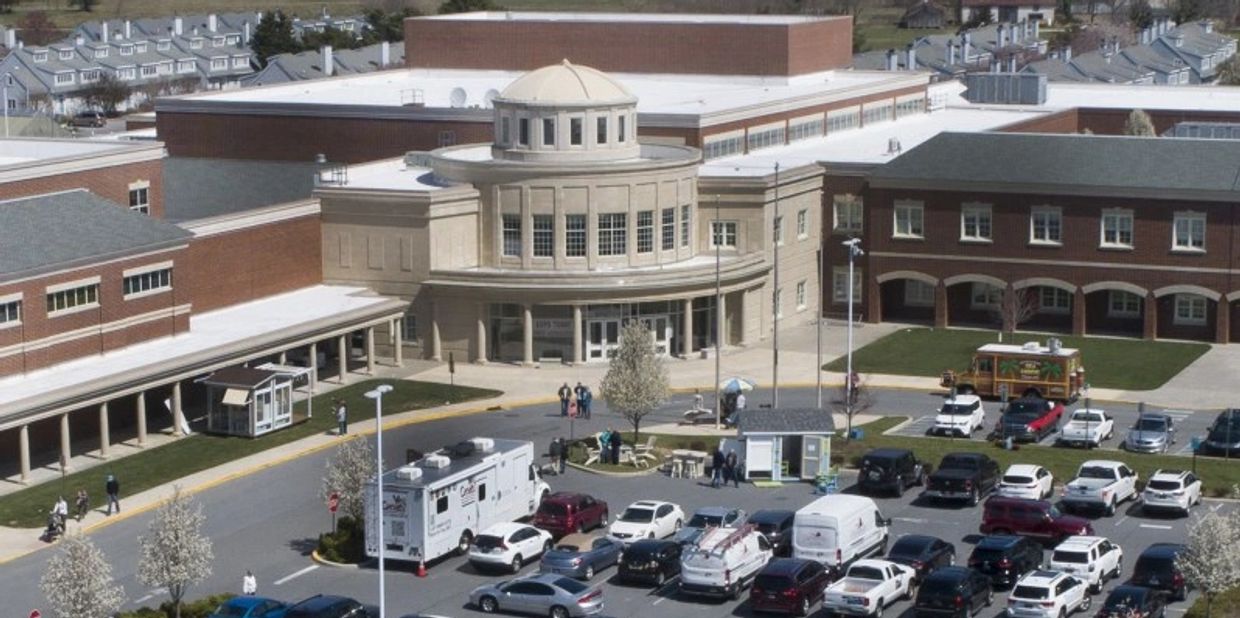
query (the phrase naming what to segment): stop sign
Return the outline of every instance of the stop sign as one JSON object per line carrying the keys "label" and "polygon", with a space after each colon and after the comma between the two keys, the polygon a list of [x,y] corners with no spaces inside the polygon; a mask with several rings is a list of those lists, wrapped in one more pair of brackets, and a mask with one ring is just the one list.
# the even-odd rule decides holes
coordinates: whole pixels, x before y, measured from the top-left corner
{"label": "stop sign", "polygon": [[338,509],[339,503],[339,497],[337,493],[332,493],[329,497],[327,503],[328,508],[330,513],[336,513]]}
{"label": "stop sign", "polygon": [[29,617],[30,618],[41,618],[41,612],[37,609],[35,609],[30,612]]}

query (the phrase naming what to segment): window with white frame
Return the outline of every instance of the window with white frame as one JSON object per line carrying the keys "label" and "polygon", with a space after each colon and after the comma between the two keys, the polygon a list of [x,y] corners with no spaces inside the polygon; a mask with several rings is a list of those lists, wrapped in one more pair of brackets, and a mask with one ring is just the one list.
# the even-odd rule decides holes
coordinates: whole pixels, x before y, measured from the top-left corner
{"label": "window with white frame", "polygon": [[827,133],[832,134],[836,132],[859,128],[860,126],[860,111],[855,107],[844,110],[838,110],[827,112]]}
{"label": "window with white frame", "polygon": [[1202,213],[1188,212],[1177,212],[1174,216],[1172,249],[1178,251],[1205,252],[1205,247],[1206,214]]}
{"label": "window with white frame", "polygon": [[[832,301],[836,304],[847,304],[849,299],[848,274],[848,267],[834,267],[832,274]],[[854,270],[852,285],[853,300],[854,304],[858,304],[861,299],[861,292],[862,270],[858,268]]]}
{"label": "window with white frame", "polygon": [[834,232],[859,233],[863,230],[863,199],[860,195],[846,194],[833,196],[833,228]]}
{"label": "window with white frame", "polygon": [[654,211],[647,210],[637,212],[636,233],[637,253],[649,253],[653,251],[654,247]]}
{"label": "window with white frame", "polygon": [[530,145],[530,120],[527,118],[519,118],[518,123],[518,144],[524,146]]}
{"label": "window with white frame", "polygon": [[35,62],[46,62],[48,58],[48,54],[47,51],[37,51],[33,53],[33,58]]}
{"label": "window with white frame", "polygon": [[98,305],[98,290],[99,286],[97,282],[85,285],[78,286],[47,293],[46,299],[47,303],[47,311],[49,315],[74,309]]}
{"label": "window with white frame", "polygon": [[579,117],[570,118],[570,145],[579,146],[583,144],[583,119]]}
{"label": "window with white frame", "polygon": [[598,256],[613,256],[627,254],[627,213],[600,213],[598,217]]}
{"label": "window with white frame", "polygon": [[55,85],[69,85],[74,83],[74,74],[71,72],[65,72],[63,73],[57,73],[55,76]]}
{"label": "window with white frame", "polygon": [[893,231],[893,236],[897,238],[924,238],[924,206],[921,202],[905,201],[897,201],[894,206],[893,213],[894,224]]}
{"label": "window with white frame", "polygon": [[1038,310],[1041,313],[1058,314],[1065,314],[1071,311],[1072,293],[1063,289],[1043,286],[1039,288],[1039,301]]}
{"label": "window with white frame", "polygon": [[1106,248],[1133,248],[1133,211],[1125,209],[1107,209],[1102,212],[1101,221],[1101,233],[1100,246]]}
{"label": "window with white frame", "polygon": [[144,295],[172,289],[172,269],[168,267],[133,274],[125,276],[123,280],[123,294],[126,298],[138,295]]}
{"label": "window with white frame", "polygon": [[822,136],[824,131],[824,122],[822,116],[810,117],[791,121],[788,130],[788,141],[793,142],[816,137]]}
{"label": "window with white frame", "polygon": [[798,239],[803,239],[808,237],[808,209],[800,209],[797,214],[797,233]]}
{"label": "window with white frame", "polygon": [[232,65],[234,69],[244,68],[248,67],[249,63],[248,56],[236,56],[232,58]]}
{"label": "window with white frame", "polygon": [[145,214],[149,214],[150,206],[150,187],[149,182],[143,181],[129,185],[129,210]]}
{"label": "window with white frame", "polygon": [[690,246],[691,234],[692,206],[686,205],[681,207],[680,231],[681,233],[681,248],[687,248]]}
{"label": "window with white frame", "polygon": [[222,47],[225,43],[225,37],[222,36],[212,37],[212,47]]}
{"label": "window with white frame", "polygon": [[781,215],[774,218],[773,227],[773,236],[776,243],[782,245],[784,241],[783,234],[783,219]]}
{"label": "window with white frame", "polygon": [[194,39],[190,41],[190,49],[203,49],[203,39]]}
{"label": "window with white frame", "polygon": [[585,257],[587,253],[587,216],[582,214],[570,214],[565,216],[565,257]]}
{"label": "window with white frame", "polygon": [[1110,290],[1108,293],[1108,309],[1107,313],[1108,317],[1123,318],[1135,318],[1140,316],[1142,299],[1139,295],[1129,292],[1117,290]]}
{"label": "window with white frame", "polygon": [[796,284],[796,307],[799,312],[806,308],[806,290],[807,286],[805,281],[801,281]]}
{"label": "window with white frame", "polygon": [[769,147],[780,146],[785,143],[785,128],[782,124],[777,126],[772,126],[750,130],[747,134],[747,146],[750,151]]}
{"label": "window with white frame", "polygon": [[97,69],[88,69],[80,72],[80,83],[90,83],[98,81],[100,77],[100,71]]}
{"label": "window with white frame", "polygon": [[5,301],[0,301],[0,328],[20,324],[21,320],[21,311],[22,301],[19,297]]}
{"label": "window with white frame", "polygon": [[596,118],[596,144],[606,144],[608,141],[608,118],[604,116]]}
{"label": "window with white frame", "polygon": [[123,81],[127,81],[131,80],[136,79],[136,67],[126,67],[118,69],[117,74],[118,78]]}
{"label": "window with white frame", "polygon": [[211,61],[210,68],[212,71],[227,70],[228,68],[228,58],[212,58]]}
{"label": "window with white frame", "polygon": [[743,133],[737,133],[724,136],[713,136],[705,140],[703,147],[704,159],[708,160],[742,153],[744,150],[744,137]]}
{"label": "window with white frame", "polygon": [[128,44],[120,45],[120,54],[123,56],[128,56],[133,55],[134,51],[133,45]]}
{"label": "window with white frame", "polygon": [[999,287],[984,283],[975,282],[971,284],[971,290],[970,305],[972,309],[980,309],[993,310],[998,309],[1002,298],[1003,289]]}
{"label": "window with white frame", "polygon": [[665,251],[674,250],[676,245],[676,209],[674,208],[664,208],[661,212],[661,249]]}
{"label": "window with white frame", "polygon": [[1175,299],[1175,312],[1173,321],[1177,325],[1202,326],[1207,323],[1207,315],[1208,299],[1202,296],[1194,294],[1176,294]]}
{"label": "window with white frame", "polygon": [[148,46],[146,42],[138,42],[135,46],[136,53],[146,53],[148,50]]}
{"label": "window with white frame", "polygon": [[110,50],[106,47],[102,47],[94,50],[94,57],[98,59],[107,58]]}
{"label": "window with white frame", "polygon": [[992,240],[992,208],[991,204],[975,203],[967,203],[962,205],[961,212],[961,241],[988,242]]}
{"label": "window with white frame", "polygon": [[555,118],[544,118],[542,121],[542,144],[545,146],[555,146]]}
{"label": "window with white frame", "polygon": [[627,116],[623,115],[619,115],[617,118],[617,140],[620,144],[626,141],[627,127]]}
{"label": "window with white frame", "polygon": [[142,65],[140,71],[142,77],[155,77],[158,73],[158,65]]}
{"label": "window with white frame", "polygon": [[520,214],[504,214],[502,217],[502,255],[506,257],[519,257],[522,255],[521,246],[522,227]]}
{"label": "window with white frame", "polygon": [[74,53],[72,49],[68,49],[64,50],[59,50],[58,54],[59,60],[72,60],[74,57]]}
{"label": "window with white frame", "polygon": [[894,106],[892,102],[888,101],[884,102],[869,104],[863,106],[862,117],[862,126],[874,123],[892,120]]}
{"label": "window with white frame", "polygon": [[532,229],[533,257],[554,257],[554,215],[537,214],[532,216]]}
{"label": "window with white frame", "polygon": [[1031,209],[1030,242],[1036,244],[1052,244],[1057,245],[1062,243],[1062,213],[1061,208],[1042,206]]}
{"label": "window with white frame", "polygon": [[737,236],[738,224],[734,221],[725,221],[713,220],[711,223],[711,248],[735,248],[737,245]]}
{"label": "window with white frame", "polygon": [[171,48],[171,41],[165,39],[157,41],[156,46],[156,51],[169,51]]}
{"label": "window with white frame", "polygon": [[895,105],[895,110],[896,118],[901,118],[913,114],[918,114],[924,112],[925,106],[925,97],[919,97],[898,101]]}
{"label": "window with white frame", "polygon": [[782,307],[782,287],[775,290],[773,297],[773,311],[776,318],[780,318],[783,316]]}
{"label": "window with white frame", "polygon": [[904,305],[912,307],[933,307],[935,302],[935,286],[919,280],[911,279],[904,280]]}

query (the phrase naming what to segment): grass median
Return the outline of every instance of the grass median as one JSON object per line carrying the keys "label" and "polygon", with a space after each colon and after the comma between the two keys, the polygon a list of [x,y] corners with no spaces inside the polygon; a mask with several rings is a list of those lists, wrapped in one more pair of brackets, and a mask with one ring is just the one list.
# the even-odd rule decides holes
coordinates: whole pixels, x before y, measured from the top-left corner
{"label": "grass median", "polygon": [[[374,404],[363,394],[381,382],[392,385],[394,390],[384,396],[385,415],[497,396],[501,391],[405,380],[368,380],[316,396],[314,400],[314,417],[300,424],[256,438],[197,434],[77,472],[0,497],[0,520],[5,526],[33,528],[45,525],[47,513],[59,495],[63,495],[72,507],[73,496],[79,488],[85,488],[92,496],[92,507],[97,509],[104,504],[104,479],[107,474],[114,474],[121,483],[121,503],[124,507],[126,497],[189,475],[310,436],[336,429],[336,420],[330,409],[331,402],[340,398],[346,402],[350,423],[374,418]],[[305,414],[305,401],[296,404],[296,413]]]}
{"label": "grass median", "polygon": [[[1056,335],[1066,348],[1080,348],[1088,382],[1094,387],[1130,390],[1150,390],[1160,387],[1211,348],[1203,343],[1153,341]],[[857,372],[932,377],[939,377],[945,369],[960,371],[969,367],[974,351],[983,344],[997,342],[996,331],[946,329],[908,328],[891,334],[855,351],[852,364]],[[1047,334],[1021,332],[1006,338],[1008,342],[1045,341]],[[842,372],[846,370],[846,358],[840,357],[825,366],[828,371]]]}

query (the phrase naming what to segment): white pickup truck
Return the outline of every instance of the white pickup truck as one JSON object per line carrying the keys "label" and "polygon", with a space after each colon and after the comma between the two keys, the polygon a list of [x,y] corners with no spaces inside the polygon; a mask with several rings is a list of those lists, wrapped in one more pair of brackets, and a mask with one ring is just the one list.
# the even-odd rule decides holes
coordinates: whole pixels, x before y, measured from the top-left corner
{"label": "white pickup truck", "polygon": [[909,599],[916,593],[913,585],[914,571],[908,567],[884,560],[865,559],[854,562],[847,571],[845,577],[830,585],[824,592],[823,607],[828,613],[843,614],[855,616],[881,617],[884,608],[902,598]]}
{"label": "white pickup truck", "polygon": [[1135,499],[1139,496],[1136,486],[1139,475],[1122,462],[1103,460],[1092,460],[1085,462],[1080,466],[1076,478],[1064,486],[1062,493],[1062,502],[1066,510],[1085,509],[1103,509],[1108,516],[1114,515],[1118,504],[1130,499]]}
{"label": "white pickup truck", "polygon": [[1074,411],[1066,424],[1062,426],[1060,434],[1056,440],[1057,444],[1072,445],[1082,445],[1088,447],[1099,447],[1103,441],[1113,438],[1114,428],[1114,419],[1103,410],[1084,408]]}

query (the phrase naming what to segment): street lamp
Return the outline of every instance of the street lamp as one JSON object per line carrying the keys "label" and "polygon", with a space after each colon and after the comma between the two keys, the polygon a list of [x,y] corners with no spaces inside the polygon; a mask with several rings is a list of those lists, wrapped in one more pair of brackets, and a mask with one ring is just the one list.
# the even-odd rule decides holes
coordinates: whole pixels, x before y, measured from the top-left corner
{"label": "street lamp", "polygon": [[859,247],[860,238],[852,238],[842,243],[848,250],[849,263],[847,285],[848,326],[847,331],[847,363],[845,381],[845,402],[849,423],[849,430],[851,431],[852,410],[854,397],[853,370],[853,339],[854,317],[854,285],[855,259],[864,255],[864,251]]}
{"label": "street lamp", "polygon": [[817,269],[817,300],[816,305],[817,313],[815,322],[816,326],[816,397],[817,409],[821,411],[823,407],[822,394],[823,396],[822,381],[823,366],[822,357],[822,332],[823,310],[822,304],[823,288],[823,274],[822,251],[821,247],[816,251]]}
{"label": "street lamp", "polygon": [[715,410],[716,414],[715,427],[717,431],[721,428],[722,402],[720,391],[721,373],[721,355],[720,340],[722,336],[723,316],[719,315],[722,303],[721,286],[721,257],[722,233],[723,235],[719,195],[714,195],[715,219],[710,227],[711,239],[715,246],[716,269],[715,286],[716,290],[715,303],[714,346],[715,360]]}
{"label": "street lamp", "polygon": [[382,396],[394,389],[390,384],[381,384],[372,390],[365,393],[365,397],[375,400],[376,426],[376,434],[377,518],[379,582],[379,618],[385,618],[385,566],[384,556],[385,546],[383,524],[384,494],[383,484],[382,407]]}
{"label": "street lamp", "polygon": [[8,87],[9,83],[12,79],[12,73],[5,73],[2,85],[2,93],[0,93],[0,103],[3,107],[4,135],[6,139],[10,136],[9,125],[9,108]]}
{"label": "street lamp", "polygon": [[779,207],[779,188],[780,166],[777,161],[774,165],[774,208],[772,237],[773,243],[773,285],[774,289],[773,314],[773,332],[772,341],[773,345],[772,384],[772,408],[779,408],[779,340],[778,335],[781,300],[781,291],[779,287],[779,246],[782,240],[783,230]]}

